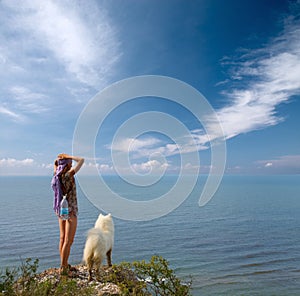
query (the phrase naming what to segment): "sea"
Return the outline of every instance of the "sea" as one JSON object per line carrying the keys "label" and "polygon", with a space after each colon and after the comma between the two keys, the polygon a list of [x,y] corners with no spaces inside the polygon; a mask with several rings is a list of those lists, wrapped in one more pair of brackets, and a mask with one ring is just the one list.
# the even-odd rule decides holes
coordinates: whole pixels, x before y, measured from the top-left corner
{"label": "sea", "polygon": [[[115,243],[112,257],[115,264],[123,261],[150,260],[152,255],[160,255],[167,259],[171,268],[184,282],[192,278],[192,295],[300,295],[300,175],[277,175],[275,176],[224,176],[219,188],[211,200],[203,207],[198,206],[199,197],[205,181],[205,176],[200,177],[193,191],[178,208],[166,215],[150,221],[128,221],[114,217],[115,229]],[[52,267],[59,267],[60,260],[58,251],[59,231],[57,218],[52,210],[53,194],[50,184],[52,177],[0,177],[0,269],[17,266],[27,258],[39,258],[39,271]],[[78,185],[78,199],[79,207],[78,226],[70,257],[70,264],[81,264],[87,230],[93,226],[100,212],[106,213],[92,204]],[[158,189],[152,190],[127,186],[117,177],[110,176],[107,180],[113,190],[129,198],[149,199],[174,183],[175,176],[171,176],[161,181]]]}

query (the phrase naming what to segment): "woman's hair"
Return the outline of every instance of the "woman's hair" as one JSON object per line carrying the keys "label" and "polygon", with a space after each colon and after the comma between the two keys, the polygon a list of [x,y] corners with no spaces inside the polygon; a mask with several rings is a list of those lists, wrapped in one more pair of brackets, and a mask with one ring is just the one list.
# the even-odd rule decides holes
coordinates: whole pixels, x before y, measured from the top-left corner
{"label": "woman's hair", "polygon": [[69,176],[69,179],[71,183],[71,184],[67,186],[67,187],[66,189],[64,185],[63,184],[65,183],[61,181],[65,178],[66,173],[70,170],[70,166],[66,165],[60,174],[59,179],[60,177],[60,181],[62,185],[62,189],[64,194],[65,194],[69,193],[65,191],[67,191],[67,188],[72,188],[73,186],[74,181],[75,183],[75,179],[73,175],[74,174],[70,174]]}
{"label": "woman's hair", "polygon": [[61,174],[63,176],[70,170],[70,166],[66,165],[62,171]]}

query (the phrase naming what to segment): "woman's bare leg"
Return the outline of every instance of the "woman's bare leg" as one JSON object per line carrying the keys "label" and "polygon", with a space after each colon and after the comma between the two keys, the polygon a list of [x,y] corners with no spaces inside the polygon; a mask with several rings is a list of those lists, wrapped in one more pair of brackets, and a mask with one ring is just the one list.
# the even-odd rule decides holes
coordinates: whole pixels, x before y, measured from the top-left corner
{"label": "woman's bare leg", "polygon": [[66,221],[61,219],[57,219],[59,220],[60,235],[59,248],[60,258],[62,258],[62,250],[64,243],[65,235],[65,231]]}
{"label": "woman's bare leg", "polygon": [[[77,217],[71,214],[69,219],[65,221],[60,221],[61,236],[60,243],[60,248],[61,266],[63,267],[67,267],[68,265],[68,259],[70,254],[70,250],[73,242],[76,231],[77,225]],[[65,235],[62,237],[63,233]]]}

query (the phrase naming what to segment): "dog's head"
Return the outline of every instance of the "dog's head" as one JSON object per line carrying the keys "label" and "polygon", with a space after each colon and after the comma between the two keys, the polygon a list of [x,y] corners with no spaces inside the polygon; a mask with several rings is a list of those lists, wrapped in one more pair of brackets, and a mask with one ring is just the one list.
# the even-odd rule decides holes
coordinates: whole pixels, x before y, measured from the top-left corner
{"label": "dog's head", "polygon": [[114,230],[114,226],[112,217],[110,213],[106,215],[104,215],[100,213],[97,220],[95,224],[95,228],[96,228],[108,231],[112,231]]}

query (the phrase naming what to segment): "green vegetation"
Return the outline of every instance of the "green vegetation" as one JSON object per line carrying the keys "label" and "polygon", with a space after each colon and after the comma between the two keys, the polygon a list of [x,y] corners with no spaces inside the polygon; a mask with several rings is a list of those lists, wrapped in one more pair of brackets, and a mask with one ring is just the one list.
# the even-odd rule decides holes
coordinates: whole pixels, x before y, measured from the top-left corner
{"label": "green vegetation", "polygon": [[45,280],[44,282],[38,282],[36,278],[39,260],[35,259],[33,262],[31,258],[29,258],[22,262],[20,267],[11,269],[6,268],[6,271],[0,271],[0,296],[72,296],[79,295],[88,296],[95,295],[94,292],[95,291],[93,287],[79,287],[75,280],[70,279],[66,278],[62,278],[58,284],[54,283],[49,280]]}
{"label": "green vegetation", "polygon": [[[101,271],[98,280],[105,284],[110,283],[117,285],[120,291],[120,295],[129,295],[148,296],[152,295],[161,296],[186,296],[190,295],[191,280],[186,284],[182,283],[180,279],[175,274],[173,270],[169,268],[169,263],[163,258],[159,256],[153,256],[149,262],[142,261],[138,261],[131,263],[125,262],[114,266],[110,269]],[[75,278],[62,278],[58,281],[54,282],[46,278],[44,281],[37,281],[36,279],[39,259],[33,261],[29,258],[18,268],[5,270],[0,272],[0,296],[69,296],[82,295],[87,296],[98,295],[96,284],[92,283],[85,286],[79,285]],[[104,294],[109,296],[109,293]]]}
{"label": "green vegetation", "polygon": [[[175,274],[173,270],[169,268],[169,264],[167,260],[160,256],[153,256],[148,264],[144,260],[131,263],[122,263],[119,265],[113,267],[115,276],[123,272],[122,271],[127,270],[131,270],[135,276],[133,281],[127,278],[124,282],[120,277],[116,282],[121,288],[125,295],[148,295],[165,296],[169,295],[184,296],[190,295],[191,281],[190,279],[188,283],[182,283],[180,279]],[[115,282],[112,278],[111,282]]]}

